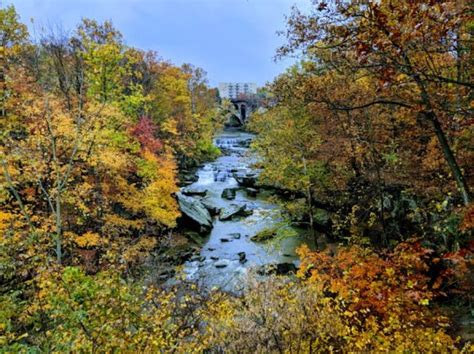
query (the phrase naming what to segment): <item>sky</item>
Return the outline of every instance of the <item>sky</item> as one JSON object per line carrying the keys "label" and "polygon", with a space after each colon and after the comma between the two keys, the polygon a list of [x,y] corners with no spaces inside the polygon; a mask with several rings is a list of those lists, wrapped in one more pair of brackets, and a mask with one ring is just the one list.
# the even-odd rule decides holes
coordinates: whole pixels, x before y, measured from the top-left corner
{"label": "sky", "polygon": [[84,16],[101,21],[111,20],[122,33],[126,44],[146,50],[156,50],[161,57],[176,64],[191,63],[207,71],[210,84],[215,87],[220,82],[256,82],[259,87],[270,81],[294,62],[295,58],[274,62],[275,51],[285,41],[283,37],[278,36],[276,32],[285,29],[285,15],[289,15],[294,4],[303,10],[309,10],[311,0],[0,0],[3,6],[13,4],[25,24],[31,29],[58,25],[67,30],[72,30]]}

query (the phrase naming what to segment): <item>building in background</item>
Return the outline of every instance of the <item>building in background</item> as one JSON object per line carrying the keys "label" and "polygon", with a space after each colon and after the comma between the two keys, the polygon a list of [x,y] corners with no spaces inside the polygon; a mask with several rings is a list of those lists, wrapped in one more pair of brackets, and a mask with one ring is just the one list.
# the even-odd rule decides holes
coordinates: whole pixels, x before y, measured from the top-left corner
{"label": "building in background", "polygon": [[233,100],[238,99],[240,95],[256,94],[257,90],[257,86],[256,83],[219,83],[219,91],[220,97]]}

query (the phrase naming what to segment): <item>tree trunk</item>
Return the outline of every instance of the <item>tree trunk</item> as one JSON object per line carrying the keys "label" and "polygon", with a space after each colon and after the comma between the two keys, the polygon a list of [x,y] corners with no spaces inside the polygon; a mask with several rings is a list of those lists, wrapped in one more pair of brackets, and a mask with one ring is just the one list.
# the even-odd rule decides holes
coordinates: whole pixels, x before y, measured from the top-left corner
{"label": "tree trunk", "polygon": [[[309,182],[308,185],[306,189],[306,197],[308,205],[309,219],[311,236],[314,240],[315,248],[319,247],[318,246],[317,241],[317,236],[315,232],[314,224],[313,207],[313,201],[311,189],[311,185]],[[307,175],[307,169],[306,160],[307,159],[303,158],[304,170],[305,175]]]}
{"label": "tree trunk", "polygon": [[5,47],[2,45],[0,48],[0,117],[5,117],[6,115],[5,102],[6,104],[6,91],[5,72],[6,68],[5,53]]}
{"label": "tree trunk", "polygon": [[56,252],[57,260],[58,264],[61,264],[62,260],[62,232],[61,211],[61,199],[60,195],[61,191],[59,189],[57,192],[58,194],[56,198],[56,208],[55,212],[56,224],[56,236],[55,240]]}
{"label": "tree trunk", "polygon": [[311,237],[313,238],[316,249],[318,246],[317,241],[317,237],[314,226],[314,222],[313,209],[311,193],[310,188],[308,188],[308,195],[307,199],[308,201],[309,217],[310,227]]}
{"label": "tree trunk", "polygon": [[471,201],[469,188],[460,168],[451,149],[444,132],[439,121],[436,116],[433,112],[427,112],[426,115],[430,121],[431,121],[436,135],[442,151],[449,166],[454,177],[459,191],[460,191],[463,201],[464,205],[468,205]]}
{"label": "tree trunk", "polygon": [[462,197],[464,205],[468,205],[470,202],[470,192],[466,181],[450,147],[449,143],[440,123],[437,116],[434,111],[429,94],[419,74],[414,70],[409,57],[403,50],[402,52],[402,56],[410,71],[408,73],[414,80],[420,90],[420,97],[426,109],[423,113],[432,124],[442,151],[454,177],[459,191]]}

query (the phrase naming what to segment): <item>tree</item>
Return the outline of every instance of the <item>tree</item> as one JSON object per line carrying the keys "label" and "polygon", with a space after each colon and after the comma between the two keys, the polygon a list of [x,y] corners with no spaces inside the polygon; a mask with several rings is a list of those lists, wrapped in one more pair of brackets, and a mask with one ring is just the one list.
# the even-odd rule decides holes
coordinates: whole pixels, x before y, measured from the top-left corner
{"label": "tree", "polygon": [[88,94],[97,98],[102,102],[115,101],[120,93],[121,79],[124,74],[124,49],[121,33],[114,28],[111,22],[107,21],[100,25],[96,20],[83,19],[82,23],[78,26],[75,41],[79,42],[85,64],[88,66],[87,74],[88,86]]}
{"label": "tree", "polygon": [[214,92],[207,87],[203,71],[187,65],[180,69],[165,62],[155,68],[158,72],[157,79],[151,92],[150,115],[160,128],[160,138],[168,144],[173,147],[180,167],[186,168],[206,159],[216,156],[218,152],[212,143],[213,132],[219,127],[219,123],[216,119],[216,105]]}
{"label": "tree", "polygon": [[325,98],[321,99],[331,104],[334,109],[345,110],[355,110],[377,105],[386,105],[393,108],[402,107],[423,118],[419,122],[429,122],[465,205],[470,202],[470,194],[468,184],[454,153],[446,128],[453,136],[460,133],[452,127],[462,125],[472,113],[469,104],[469,93],[472,86],[469,80],[458,80],[457,70],[458,64],[461,59],[456,57],[456,48],[463,47],[470,42],[469,34],[461,29],[467,25],[469,8],[458,4],[454,1],[443,1],[429,5],[424,2],[399,1],[395,5],[392,1],[372,2],[339,2],[330,7],[323,1],[315,1],[315,11],[310,15],[304,15],[296,9],[290,19],[287,35],[290,43],[280,49],[280,56],[299,49],[328,66],[344,72],[356,72],[368,76],[379,85],[374,95],[361,104],[353,105],[347,100],[336,101]]}
{"label": "tree", "polygon": [[11,60],[12,61],[21,49],[21,45],[25,45],[28,35],[27,27],[19,21],[19,17],[12,4],[4,9],[0,9],[0,108],[0,117],[6,115],[6,111],[5,106],[8,93],[8,88],[6,82],[5,69]]}
{"label": "tree", "polygon": [[[151,229],[158,234],[167,228],[173,227],[179,214],[173,195],[176,191],[176,168],[172,151],[157,139],[158,129],[150,120],[143,119],[134,127],[139,118],[125,115],[144,109],[123,110],[123,101],[132,102],[131,95],[142,94],[141,88],[137,91],[129,90],[130,84],[123,86],[121,73],[114,69],[123,58],[119,34],[110,23],[100,24],[85,19],[79,27],[77,36],[70,38],[63,33],[51,33],[43,38],[37,46],[10,66],[7,73],[15,71],[10,80],[11,93],[5,102],[12,118],[1,123],[5,128],[2,143],[2,203],[12,203],[8,209],[14,215],[18,213],[24,216],[30,234],[40,235],[45,244],[53,240],[57,263],[72,263],[83,250],[104,251],[110,263],[119,262],[127,248],[138,239],[147,239]],[[131,63],[143,59],[130,54],[124,75],[135,76]],[[154,243],[147,242],[148,248],[153,247]]]}

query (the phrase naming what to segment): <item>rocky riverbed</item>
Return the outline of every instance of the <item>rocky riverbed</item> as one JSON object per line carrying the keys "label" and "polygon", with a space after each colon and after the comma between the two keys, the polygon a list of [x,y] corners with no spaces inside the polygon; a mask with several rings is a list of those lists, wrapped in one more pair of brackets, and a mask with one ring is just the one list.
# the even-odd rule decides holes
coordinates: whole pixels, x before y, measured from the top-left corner
{"label": "rocky riverbed", "polygon": [[[183,187],[178,195],[179,204],[184,215],[181,224],[191,231],[195,231],[193,237],[199,232],[202,242],[202,249],[184,264],[184,273],[187,280],[196,281],[206,287],[218,287],[224,290],[237,291],[245,286],[245,275],[251,270],[260,275],[271,273],[285,274],[296,271],[297,261],[295,249],[306,240],[301,230],[283,225],[279,207],[268,200],[272,192],[259,189],[255,182],[259,172],[251,167],[257,157],[250,152],[249,147],[254,135],[237,130],[226,130],[215,138],[215,143],[223,152],[222,156],[198,169],[194,179],[190,178],[187,186]],[[277,239],[263,242],[256,242],[255,235],[272,228],[276,231]]]}

